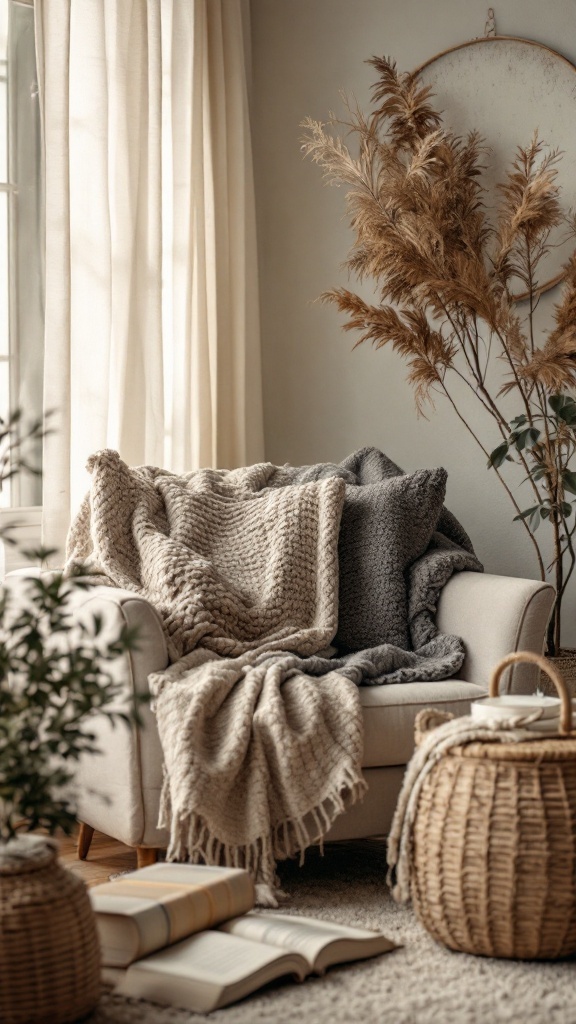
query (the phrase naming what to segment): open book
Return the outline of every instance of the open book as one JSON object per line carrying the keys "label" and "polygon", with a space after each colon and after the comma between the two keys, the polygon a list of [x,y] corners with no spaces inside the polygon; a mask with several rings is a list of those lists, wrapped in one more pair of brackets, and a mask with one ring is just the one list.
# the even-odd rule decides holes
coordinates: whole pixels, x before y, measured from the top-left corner
{"label": "open book", "polygon": [[141,957],[178,941],[192,934],[212,927],[252,908],[255,901],[254,883],[248,872],[242,869],[180,864],[156,864],[125,875],[117,880],[93,887],[88,893],[96,916],[103,965],[113,967],[124,967]]}
{"label": "open book", "polygon": [[388,952],[397,946],[380,933],[304,917],[256,912],[226,922],[219,930],[201,932],[177,944],[134,963],[124,972],[116,991],[124,995],[179,1006],[197,1012],[208,1012],[235,1002],[275,979],[290,975],[301,981],[310,973],[321,973],[334,964],[362,959]]}

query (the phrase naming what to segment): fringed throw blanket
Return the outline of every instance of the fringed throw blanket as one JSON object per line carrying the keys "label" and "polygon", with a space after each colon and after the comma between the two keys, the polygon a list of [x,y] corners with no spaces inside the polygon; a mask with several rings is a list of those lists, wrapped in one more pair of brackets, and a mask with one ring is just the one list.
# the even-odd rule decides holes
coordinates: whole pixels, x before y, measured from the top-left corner
{"label": "fringed throw blanket", "polygon": [[232,471],[201,470],[181,477],[152,467],[128,468],[115,452],[103,451],[90,459],[91,489],[69,533],[67,570],[88,561],[98,582],[133,590],[150,600],[162,617],[172,665],[150,679],[165,762],[160,824],[170,830],[168,857],[247,866],[270,893],[275,883],[275,861],[295,854],[325,834],[336,817],[362,794],[362,723],[357,684],[444,677],[459,669],[464,651],[458,638],[440,636],[432,619],[439,591],[454,570],[479,567],[465,534],[442,507],[445,479],[443,469],[404,475],[377,450],[367,448],[340,466],[321,465],[300,470],[263,464]]}
{"label": "fringed throw blanket", "polygon": [[91,492],[70,533],[68,565],[89,557],[106,582],[138,592],[154,604],[162,616],[174,665],[151,679],[165,764],[165,781],[161,804],[162,823],[170,829],[169,859],[197,858],[249,867],[261,884],[274,885],[274,859],[290,856],[323,834],[343,808],[343,796],[354,801],[361,791],[362,729],[357,690],[353,683],[329,671],[322,679],[308,678],[301,670],[302,658],[327,648],[337,628],[338,572],[337,547],[345,484],[338,478],[275,490],[266,487],[275,467],[263,465],[227,473],[203,470],[183,478],[151,469],[129,469],[114,452],[104,451],[91,459]]}

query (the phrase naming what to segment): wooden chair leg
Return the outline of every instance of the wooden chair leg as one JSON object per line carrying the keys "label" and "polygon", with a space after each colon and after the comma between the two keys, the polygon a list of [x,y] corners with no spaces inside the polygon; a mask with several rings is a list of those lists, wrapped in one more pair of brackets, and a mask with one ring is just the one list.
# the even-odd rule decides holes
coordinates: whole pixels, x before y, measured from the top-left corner
{"label": "wooden chair leg", "polygon": [[137,866],[139,869],[145,867],[155,864],[157,861],[159,852],[158,848],[137,847]]}
{"label": "wooden chair leg", "polygon": [[85,860],[88,854],[94,833],[94,828],[80,821],[80,826],[78,838],[78,859]]}

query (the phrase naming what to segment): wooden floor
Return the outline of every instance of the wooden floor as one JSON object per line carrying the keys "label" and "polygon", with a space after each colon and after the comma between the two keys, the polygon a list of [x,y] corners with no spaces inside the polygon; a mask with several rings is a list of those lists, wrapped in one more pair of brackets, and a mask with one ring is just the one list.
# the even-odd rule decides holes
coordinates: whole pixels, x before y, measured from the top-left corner
{"label": "wooden floor", "polygon": [[83,861],[78,859],[76,845],[77,841],[76,837],[57,836],[60,847],[60,860],[76,874],[80,876],[89,887],[108,881],[110,875],[136,869],[136,851],[100,833],[95,832],[87,859]]}

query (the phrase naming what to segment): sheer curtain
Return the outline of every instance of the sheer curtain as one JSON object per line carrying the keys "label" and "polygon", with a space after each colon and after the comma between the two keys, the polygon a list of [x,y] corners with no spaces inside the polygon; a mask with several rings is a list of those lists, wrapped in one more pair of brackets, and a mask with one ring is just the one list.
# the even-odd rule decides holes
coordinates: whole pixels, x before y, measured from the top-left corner
{"label": "sheer curtain", "polygon": [[70,518],[89,485],[84,466],[91,451],[114,447],[129,464],[151,463],[180,471],[208,465],[233,467],[262,459],[263,447],[254,199],[248,108],[243,0],[35,0],[37,56],[43,127],[46,194],[46,263],[45,408],[56,410],[44,451],[43,540],[61,548]]}

